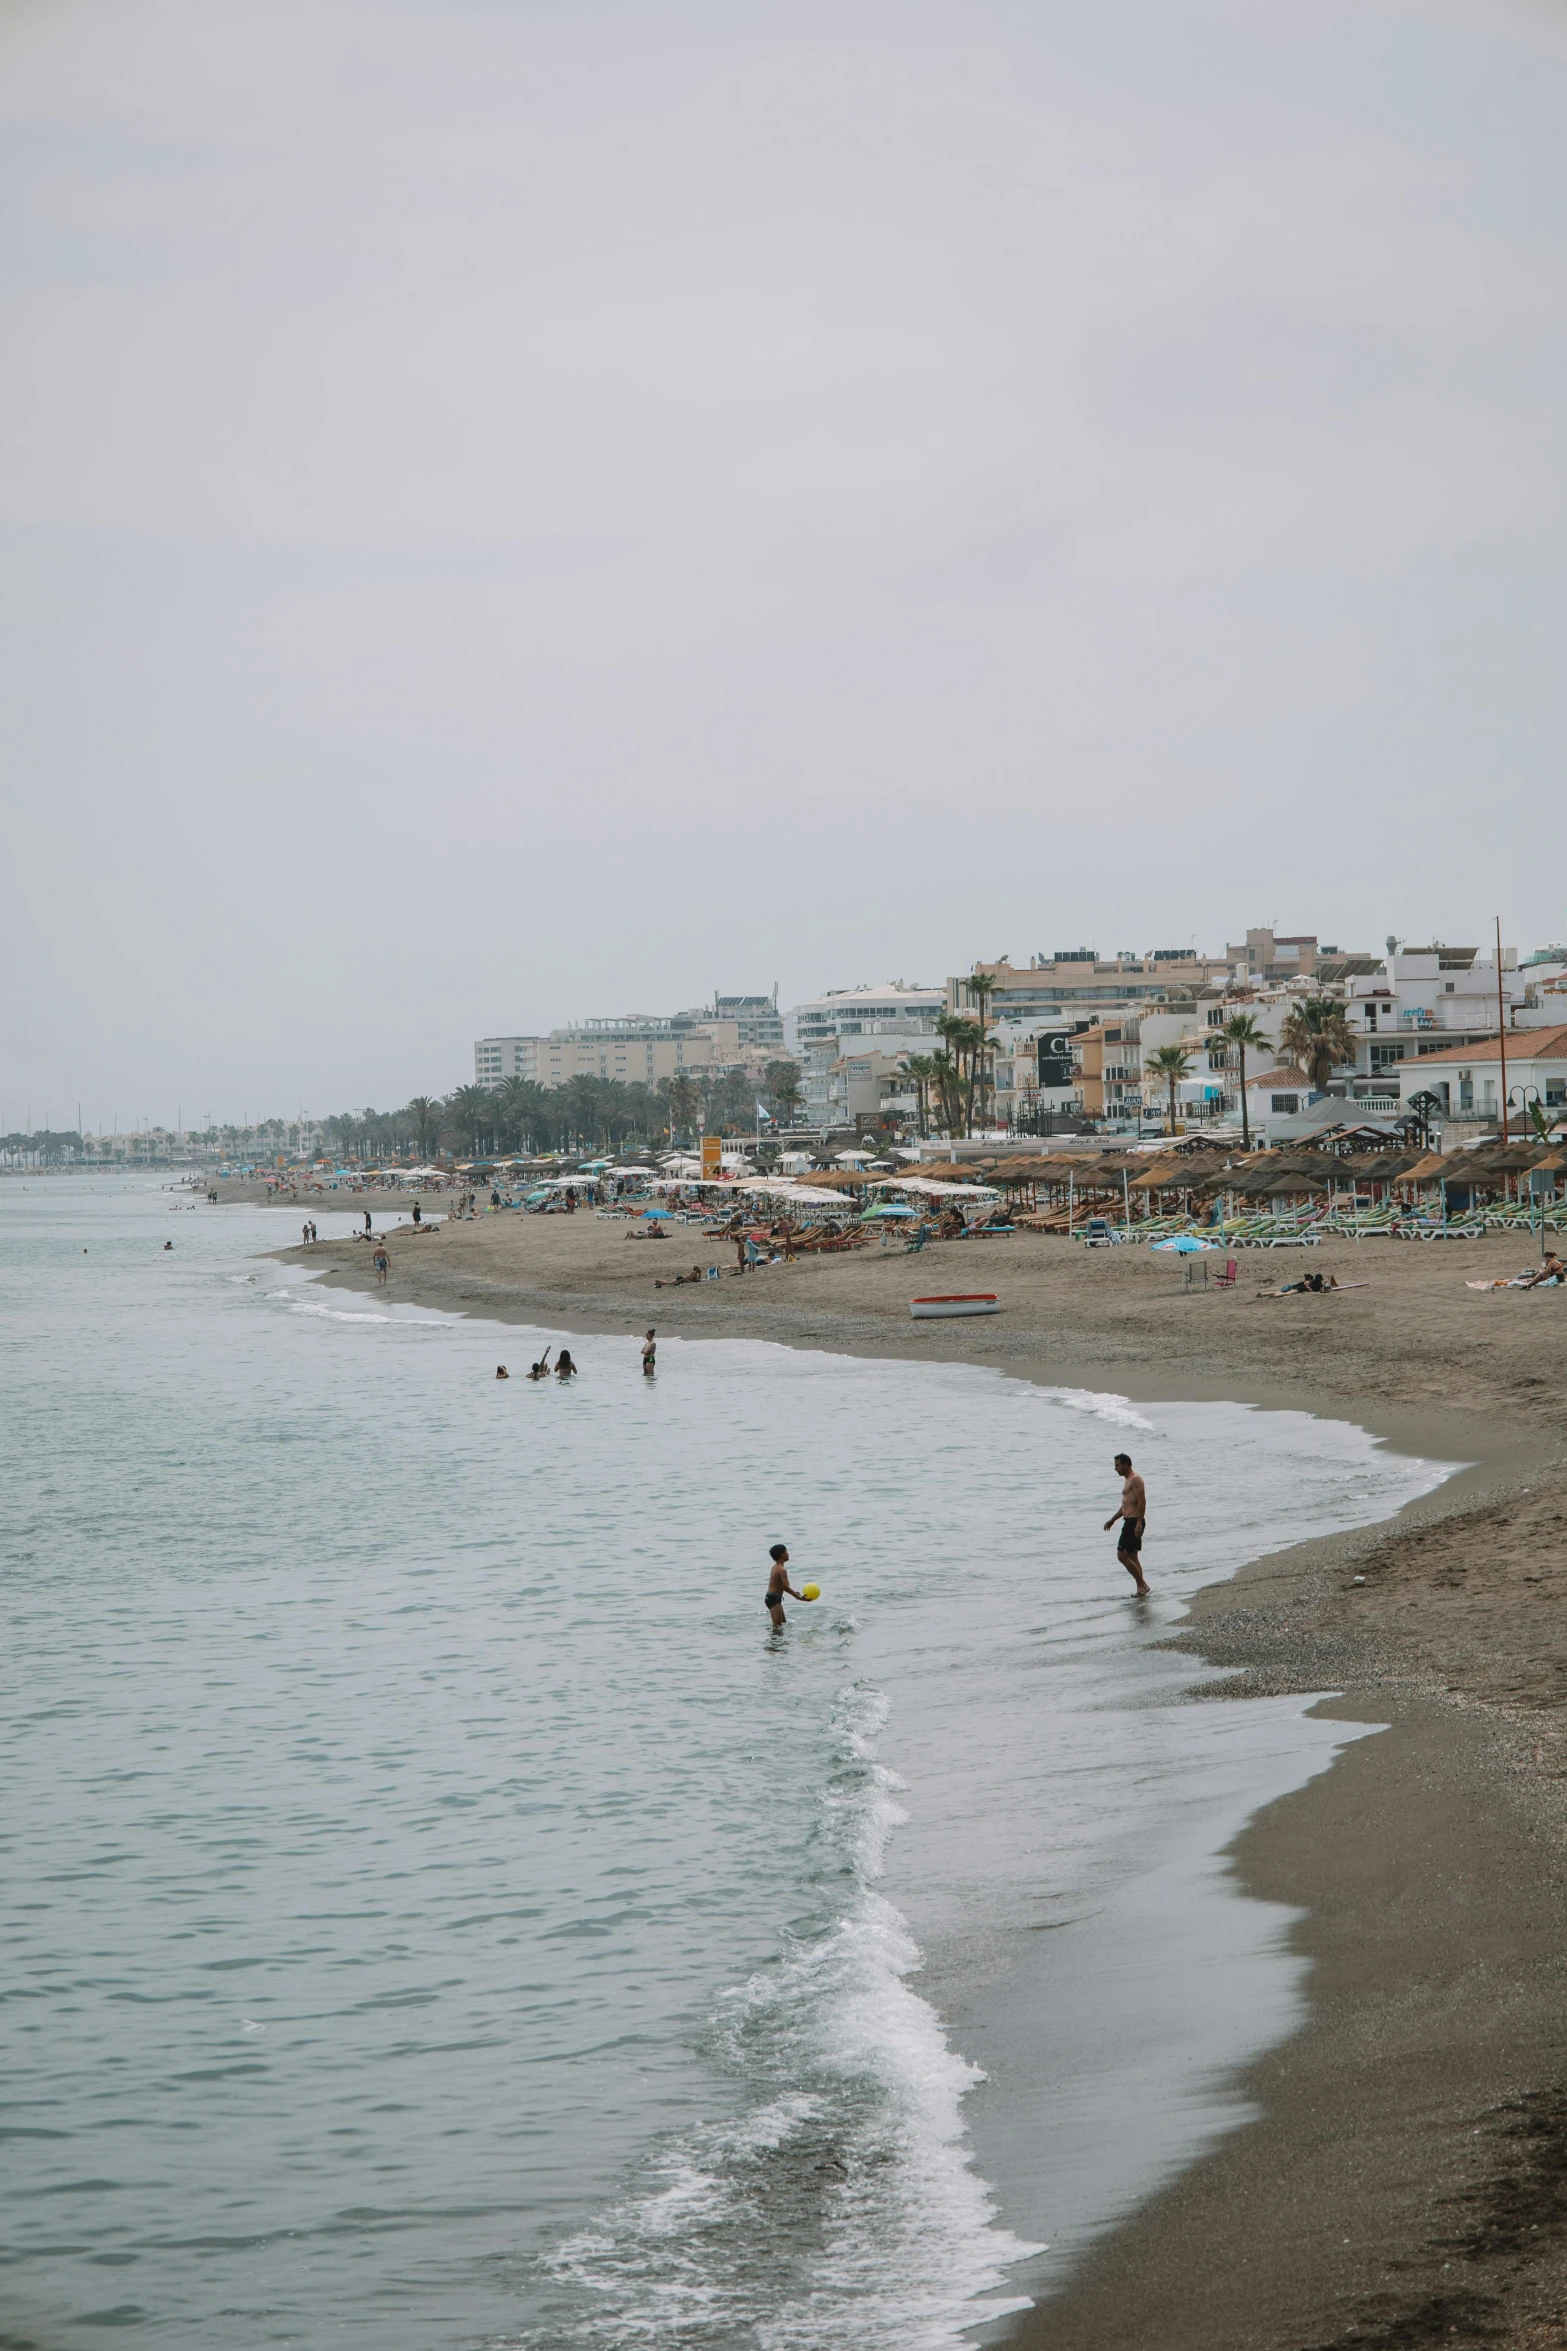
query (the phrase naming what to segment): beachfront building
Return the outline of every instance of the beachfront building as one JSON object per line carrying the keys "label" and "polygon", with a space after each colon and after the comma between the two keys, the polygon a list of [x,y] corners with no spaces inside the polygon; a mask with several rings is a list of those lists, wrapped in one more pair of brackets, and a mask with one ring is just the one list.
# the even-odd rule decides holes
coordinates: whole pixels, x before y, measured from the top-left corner
{"label": "beachfront building", "polygon": [[654,1085],[683,1073],[713,1073],[781,1056],[785,1030],[775,991],[768,996],[715,996],[713,1007],[698,1007],[666,1016],[633,1013],[566,1024],[543,1035],[481,1038],[474,1043],[475,1083],[493,1088],[510,1076],[525,1079],[551,1090],[582,1076]]}
{"label": "beachfront building", "polygon": [[1228,944],[1225,953],[1232,980],[1279,986],[1294,981],[1309,981],[1316,991],[1343,985],[1352,974],[1375,971],[1380,959],[1373,953],[1361,950],[1345,950],[1334,944],[1321,943],[1315,934],[1278,934],[1269,926],[1248,929],[1243,942]]}
{"label": "beachfront building", "polygon": [[820,1122],[825,1129],[873,1127],[915,1118],[918,1106],[917,1093],[907,1067],[907,1058],[873,1050],[841,1055],[827,1069],[826,1115]]}
{"label": "beachfront building", "polygon": [[990,1027],[996,1041],[992,1067],[996,1124],[1011,1131],[1028,1131],[1042,1117],[1072,1116],[1082,1110],[1081,1074],[1075,1047],[1076,1039],[1094,1024],[1081,1017],[1071,1023],[999,1020]]}
{"label": "beachfront building", "polygon": [[834,1079],[835,1066],[844,1058],[870,1054],[895,1060],[910,1054],[929,1054],[939,1042],[935,1025],[944,1008],[944,990],[901,981],[832,991],[791,1008],[784,1018],[787,1049],[801,1066],[801,1120],[824,1131],[841,1120],[841,1079]]}
{"label": "beachfront building", "polygon": [[1196,991],[1220,986],[1230,975],[1224,962],[1181,947],[1105,958],[1087,946],[1033,957],[1025,970],[1004,958],[947,979],[944,1008],[957,1018],[976,1018],[980,1001],[973,984],[977,975],[989,983],[985,1017],[998,1042],[994,1062],[996,1120],[1003,1127],[1027,1131],[1045,1114],[1083,1115],[1135,1123],[1139,1114],[1138,1020],[1148,1009],[1181,1008],[1190,1020]]}
{"label": "beachfront building", "polygon": [[741,1049],[748,1055],[754,1054],[775,1059],[783,1056],[785,1045],[784,1021],[778,1005],[778,989],[776,983],[771,995],[724,995],[716,990],[710,1014],[704,1009],[699,1018],[735,1026]]}
{"label": "beachfront building", "polygon": [[1406,1058],[1397,1071],[1402,1107],[1405,1111],[1418,1094],[1434,1095],[1447,1123],[1499,1126],[1506,1106],[1511,1130],[1520,1135],[1528,1132],[1527,1105],[1534,1100],[1554,1122],[1567,1117],[1567,1024],[1511,1029],[1506,1037],[1506,1098],[1502,1086],[1502,1040],[1497,1033],[1472,1042],[1434,1046],[1430,1051]]}
{"label": "beachfront building", "polygon": [[1567,1018],[1567,956],[1546,949],[1521,967],[1516,949],[1503,948],[1500,982],[1494,953],[1485,959],[1473,948],[1433,945],[1392,949],[1374,973],[1352,977],[1345,990],[1345,1019],[1357,1041],[1354,1067],[1342,1073],[1346,1092],[1362,1106],[1394,1110],[1411,1089],[1402,1085],[1403,1065],[1495,1037],[1501,1017],[1510,1031],[1552,1028]]}
{"label": "beachfront building", "polygon": [[944,1009],[958,1017],[974,1018],[979,1004],[971,984],[976,973],[989,982],[987,1013],[991,1022],[1038,1026],[1098,1019],[1168,1000],[1192,1000],[1200,990],[1223,984],[1231,975],[1226,961],[1181,948],[1159,949],[1142,956],[1126,953],[1104,959],[1092,948],[1057,950],[1051,958],[1034,957],[1026,969],[1014,967],[1006,960],[976,964],[971,972],[947,979]]}
{"label": "beachfront building", "polygon": [[475,1084],[486,1087],[494,1087],[511,1077],[539,1082],[539,1050],[546,1045],[548,1039],[537,1035],[527,1036],[489,1037],[476,1040],[474,1046]]}

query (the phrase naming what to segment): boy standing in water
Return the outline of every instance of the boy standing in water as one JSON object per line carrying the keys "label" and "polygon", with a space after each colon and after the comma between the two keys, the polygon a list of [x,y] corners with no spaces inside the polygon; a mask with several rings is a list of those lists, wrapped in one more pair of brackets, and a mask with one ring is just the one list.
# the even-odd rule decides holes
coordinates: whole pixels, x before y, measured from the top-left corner
{"label": "boy standing in water", "polygon": [[645,1376],[654,1376],[656,1369],[656,1340],[655,1329],[649,1328],[646,1334],[641,1353],[642,1370]]}
{"label": "boy standing in water", "polygon": [[789,1555],[786,1546],[780,1543],[770,1547],[771,1570],[765,1601],[774,1630],[783,1629],[786,1623],[782,1602],[785,1595],[798,1599],[802,1597],[789,1581],[787,1574]]}
{"label": "boy standing in water", "polygon": [[1105,1524],[1105,1532],[1114,1526],[1118,1519],[1122,1522],[1117,1551],[1118,1559],[1134,1579],[1137,1596],[1150,1596],[1150,1589],[1143,1576],[1140,1557],[1142,1536],[1146,1522],[1146,1495],[1144,1481],[1134,1471],[1130,1455],[1121,1452],[1115,1458],[1114,1466],[1123,1479],[1123,1497],[1121,1507]]}

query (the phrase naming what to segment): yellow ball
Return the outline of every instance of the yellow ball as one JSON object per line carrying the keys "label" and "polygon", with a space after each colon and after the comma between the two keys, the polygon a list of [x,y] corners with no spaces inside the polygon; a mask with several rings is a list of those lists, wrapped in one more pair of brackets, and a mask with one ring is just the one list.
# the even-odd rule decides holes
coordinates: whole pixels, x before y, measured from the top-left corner
{"label": "yellow ball", "polygon": [[802,1587],[802,1598],[806,1601],[813,1601],[820,1597],[820,1591],[818,1586],[814,1584],[808,1584]]}

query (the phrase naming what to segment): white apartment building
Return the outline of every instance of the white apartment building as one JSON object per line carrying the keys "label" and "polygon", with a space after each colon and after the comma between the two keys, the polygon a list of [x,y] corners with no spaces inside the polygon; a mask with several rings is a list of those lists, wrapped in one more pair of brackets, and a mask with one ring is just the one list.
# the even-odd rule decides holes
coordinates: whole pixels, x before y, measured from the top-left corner
{"label": "white apartment building", "polygon": [[906,1057],[873,1050],[839,1056],[827,1071],[827,1115],[820,1123],[831,1128],[855,1126],[864,1120],[914,1117],[918,1104],[917,1090],[907,1070]]}
{"label": "white apartment building", "polygon": [[945,1008],[945,990],[939,986],[924,987],[899,980],[879,987],[863,986],[833,991],[793,1007],[783,1018],[789,1052],[801,1058],[809,1046],[822,1044],[833,1038],[874,1041],[876,1051],[930,1051],[936,1042],[935,1023]]}
{"label": "white apartment building", "polygon": [[[1499,1123],[1504,1105],[1500,1039],[1494,1031],[1488,1038],[1466,1043],[1434,1045],[1428,1054],[1404,1060],[1396,1075],[1405,1107],[1420,1092],[1434,1095],[1450,1118]],[[1507,1037],[1506,1103],[1514,1136],[1528,1133],[1525,1102],[1535,1099],[1554,1121],[1567,1115],[1567,1023],[1510,1030]]]}
{"label": "white apartment building", "polygon": [[792,1008],[784,1018],[789,1051],[801,1064],[802,1120],[821,1129],[850,1122],[842,1075],[835,1084],[834,1067],[842,1058],[870,1054],[893,1060],[910,1053],[927,1054],[937,1045],[936,1022],[944,1009],[945,990],[898,981],[830,992]]}

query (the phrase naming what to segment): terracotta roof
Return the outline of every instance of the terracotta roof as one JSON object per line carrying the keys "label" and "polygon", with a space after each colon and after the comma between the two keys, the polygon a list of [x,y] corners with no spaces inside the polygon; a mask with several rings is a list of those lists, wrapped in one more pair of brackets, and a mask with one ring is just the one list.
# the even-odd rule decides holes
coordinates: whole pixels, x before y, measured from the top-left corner
{"label": "terracotta roof", "polygon": [[[1567,1059],[1567,1024],[1553,1028],[1509,1031],[1507,1037],[1509,1057],[1517,1060]],[[1500,1062],[1500,1041],[1494,1033],[1490,1037],[1470,1045],[1457,1045],[1412,1057],[1401,1066],[1405,1069],[1419,1071],[1430,1065]]]}

